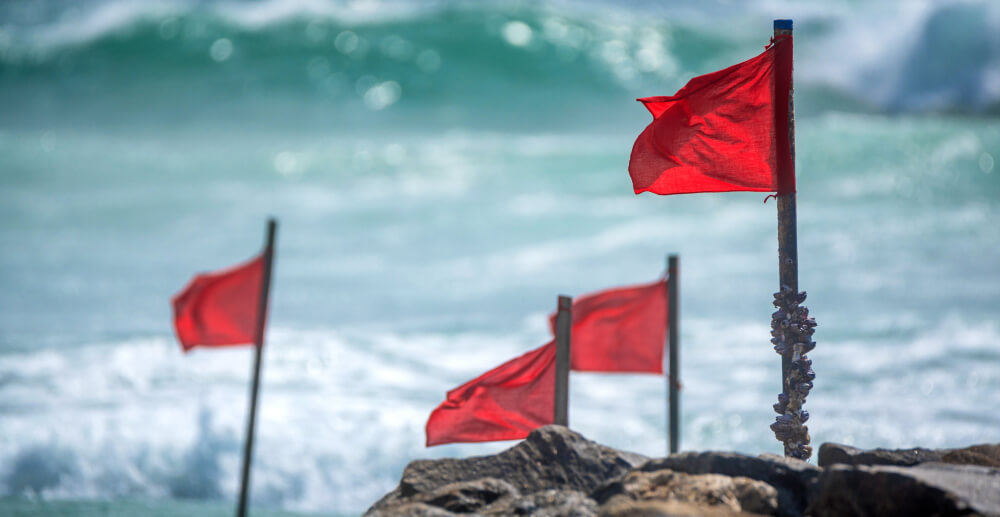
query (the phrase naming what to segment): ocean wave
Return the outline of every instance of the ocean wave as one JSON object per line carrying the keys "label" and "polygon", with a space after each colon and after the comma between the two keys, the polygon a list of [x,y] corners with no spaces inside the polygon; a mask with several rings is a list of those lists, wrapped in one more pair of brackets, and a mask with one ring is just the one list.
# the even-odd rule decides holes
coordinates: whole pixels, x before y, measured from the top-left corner
{"label": "ocean wave", "polygon": [[[631,97],[671,93],[689,78],[752,56],[766,43],[772,7],[725,9],[712,3],[698,10],[683,2],[669,9],[634,1],[623,6],[601,2],[490,3],[436,2],[417,5],[392,2],[273,0],[258,3],[113,0],[93,3],[83,8],[58,2],[39,3],[30,16],[6,7],[0,29],[0,96],[28,101],[48,91],[49,102],[72,91],[75,95],[112,97],[126,107],[133,96],[138,108],[155,109],[160,103],[222,104],[266,99],[284,109],[278,98],[309,105],[336,104],[339,113],[430,107],[442,122],[462,123],[509,110],[528,117],[541,108],[544,116],[585,108],[592,118],[627,110]],[[797,107],[802,111],[841,110],[994,112],[1000,103],[1000,6],[983,1],[926,1],[864,7],[851,3],[778,6],[797,17]],[[872,31],[870,19],[894,19],[894,23]],[[33,88],[34,97],[18,91]]]}
{"label": "ocean wave", "polygon": [[[236,494],[250,358],[249,349],[203,350],[185,355],[165,336],[79,346],[58,356],[48,351],[7,354],[0,363],[0,391],[7,406],[0,430],[7,439],[0,446],[0,495],[32,495],[45,498],[157,498],[229,500]],[[263,379],[252,494],[255,504],[290,509],[358,513],[395,485],[405,464],[411,459],[497,452],[510,443],[452,445],[430,449],[423,447],[423,425],[430,410],[442,400],[446,390],[546,339],[544,311],[531,314],[522,327],[507,333],[405,333],[278,328],[270,332]],[[995,367],[998,325],[950,317],[876,342],[824,338],[814,355],[818,376],[811,427],[816,442],[841,441],[867,447],[915,444],[941,448],[980,439],[998,424],[995,416],[982,413],[1000,383]],[[767,350],[765,324],[740,319],[721,326],[719,320],[693,316],[683,326],[684,442],[687,449],[733,449],[750,453],[778,450],[767,429],[772,417],[767,410],[776,391],[777,361]],[[571,393],[574,429],[598,441],[650,455],[664,450],[664,379],[660,376],[572,374]],[[24,403],[25,410],[14,415],[7,411],[11,403]],[[29,371],[22,379],[8,376],[21,368]],[[948,435],[939,432],[947,418]],[[958,367],[967,375],[952,375]]]}
{"label": "ocean wave", "polygon": [[[836,21],[837,30],[832,30],[818,43],[823,55],[813,55],[814,60],[803,67],[800,59],[797,64],[807,81],[841,91],[874,107],[890,112],[996,112],[1000,104],[1000,4],[981,1],[945,1],[910,1],[897,4],[872,4],[867,12],[838,17]],[[891,21],[874,28],[873,20]]]}
{"label": "ocean wave", "polygon": [[[26,495],[44,498],[111,498],[134,497],[210,500],[231,499],[236,493],[251,352],[245,347],[182,354],[170,338],[152,337],[87,345],[59,354],[47,350],[5,354],[0,361],[0,388],[4,418],[0,434],[11,438],[0,445],[0,495]],[[545,340],[541,324],[531,328],[506,334],[397,334],[367,330],[332,331],[276,329],[270,332],[263,376],[252,497],[256,505],[294,509],[360,511],[390,488],[410,456],[428,454],[423,445],[422,422],[448,389]]]}
{"label": "ocean wave", "polygon": [[310,3],[267,2],[249,7],[216,3],[210,8],[168,6],[157,3],[141,8],[132,3],[107,3],[89,13],[75,12],[55,22],[28,30],[8,30],[0,41],[0,55],[8,84],[29,80],[52,82],[84,77],[120,94],[131,86],[154,96],[184,85],[201,95],[238,92],[245,97],[306,94],[305,100],[350,99],[376,112],[405,100],[442,102],[475,105],[487,100],[561,91],[572,97],[578,92],[604,92],[647,78],[673,75],[676,70],[658,24],[625,25],[557,15],[551,9],[455,6],[416,10],[408,16],[383,16],[363,22],[342,14],[357,11]]}

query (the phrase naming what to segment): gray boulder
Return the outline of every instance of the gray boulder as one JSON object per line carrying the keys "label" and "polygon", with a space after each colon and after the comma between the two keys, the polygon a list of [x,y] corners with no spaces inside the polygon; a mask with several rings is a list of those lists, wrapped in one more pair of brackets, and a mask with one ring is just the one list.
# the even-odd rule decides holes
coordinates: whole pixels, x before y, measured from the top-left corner
{"label": "gray boulder", "polygon": [[496,502],[485,509],[480,513],[484,516],[515,516],[519,515],[537,517],[596,517],[597,503],[581,492],[570,490],[561,490],[551,489],[519,497],[507,498]]}
{"label": "gray boulder", "polygon": [[646,459],[640,455],[621,451],[595,443],[564,427],[552,425],[535,430],[524,440],[513,447],[496,455],[462,459],[414,460],[405,468],[400,484],[401,496],[408,497],[417,493],[429,491],[449,483],[491,477],[507,481],[524,494],[555,488],[581,491],[588,493],[607,480],[621,475]]}
{"label": "gray boulder", "polygon": [[888,517],[899,516],[932,515],[940,516],[977,515],[1000,517],[1000,470],[970,465],[952,465],[940,463],[927,463],[915,467],[834,465],[825,469],[819,481],[816,496],[808,509],[809,516],[821,517],[875,515]]}
{"label": "gray boulder", "polygon": [[823,443],[818,454],[818,464],[821,468],[837,464],[870,466],[877,465],[910,466],[928,462],[942,462],[942,453],[934,450],[921,448],[903,449],[881,449],[865,450],[845,445],[833,443]]}
{"label": "gray boulder", "polygon": [[398,490],[391,493],[375,504],[369,511],[386,509],[411,504],[424,504],[451,512],[462,513],[469,513],[477,511],[500,499],[507,498],[514,498],[520,495],[517,489],[505,481],[492,478],[484,478],[470,481],[461,481],[444,485],[428,491],[414,494],[408,497],[400,497]]}
{"label": "gray boulder", "polygon": [[865,450],[834,443],[825,443],[819,448],[818,463],[821,468],[837,464],[874,466],[879,465],[910,466],[931,462],[940,462],[963,465],[976,465],[996,468],[1000,468],[1000,444],[983,444],[953,449],[928,449],[922,448],[900,449],[880,449]]}
{"label": "gray boulder", "polygon": [[982,444],[964,448],[956,449],[951,449],[944,452],[941,461],[945,463],[967,465],[976,465],[994,468],[1000,468],[1000,444]]}
{"label": "gray boulder", "polygon": [[595,443],[564,427],[552,425],[540,428],[534,431],[524,440],[513,447],[496,455],[458,459],[420,460],[411,461],[404,470],[399,486],[376,503],[368,512],[405,503],[423,502],[425,495],[447,485],[490,478],[508,483],[520,494],[526,495],[552,489],[576,491],[588,494],[608,480],[619,477],[647,459],[641,455],[621,451]]}

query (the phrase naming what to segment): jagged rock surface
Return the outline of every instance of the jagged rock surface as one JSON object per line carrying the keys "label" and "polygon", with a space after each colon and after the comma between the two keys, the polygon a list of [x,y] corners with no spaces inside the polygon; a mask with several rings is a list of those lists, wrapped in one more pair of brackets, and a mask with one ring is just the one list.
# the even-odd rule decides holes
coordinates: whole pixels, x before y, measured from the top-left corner
{"label": "jagged rock surface", "polygon": [[878,465],[911,466],[931,462],[940,462],[963,465],[976,465],[995,468],[1000,468],[1000,444],[985,444],[953,449],[928,449],[922,448],[900,449],[882,449],[864,450],[849,446],[833,443],[824,443],[820,449],[818,463],[821,468],[837,464],[873,466]]}
{"label": "jagged rock surface", "polygon": [[636,470],[598,490],[594,496],[598,503],[621,507],[626,501],[651,501],[678,502],[701,507],[719,507],[732,512],[748,512],[771,515],[777,510],[777,491],[770,485],[741,476],[733,477],[716,474],[685,474],[666,469],[652,471]]}
{"label": "jagged rock surface", "polygon": [[945,463],[965,465],[975,465],[994,468],[1000,468],[1000,444],[983,444],[957,449],[952,449],[945,452],[942,457],[941,461]]}
{"label": "jagged rock surface", "polygon": [[890,450],[884,449],[864,450],[849,446],[833,443],[824,443],[819,450],[818,463],[820,467],[826,467],[837,464],[871,466],[879,465],[900,466],[910,466],[928,462],[940,462],[943,454],[938,451],[923,448],[901,449]]}
{"label": "jagged rock surface", "polygon": [[472,481],[464,481],[445,485],[434,490],[417,495],[410,500],[423,503],[457,513],[469,513],[477,511],[502,498],[513,498],[520,495],[519,491],[510,484],[505,481],[492,478],[486,478]]}
{"label": "jagged rock surface", "polygon": [[760,517],[760,515],[743,512],[736,512],[722,506],[714,506],[708,507],[675,501],[618,501],[600,507],[598,517]]}
{"label": "jagged rock surface", "polygon": [[546,426],[531,433],[525,440],[513,447],[496,455],[462,459],[414,460],[405,469],[399,487],[373,506],[372,510],[394,505],[400,502],[419,500],[418,495],[428,493],[448,484],[485,478],[503,479],[525,495],[550,489],[575,490],[588,494],[603,483],[624,474],[648,458],[640,455],[621,451],[595,443],[562,426]]}
{"label": "jagged rock surface", "polygon": [[835,465],[826,469],[820,479],[817,496],[806,512],[816,517],[837,517],[847,515],[909,516],[924,515],[947,516],[967,515],[1000,516],[1000,470],[970,465],[952,465],[940,463],[927,463],[915,467],[885,466],[857,466]]}
{"label": "jagged rock surface", "polygon": [[653,460],[600,445],[560,426],[548,426],[537,430],[519,444],[496,455],[464,459],[418,460],[408,464],[398,487],[372,506],[366,517],[456,517],[526,515],[541,517],[744,516],[759,515],[831,517],[873,515],[978,515],[1000,517],[1000,468],[1000,444],[987,444],[958,449],[863,450],[836,444],[824,444],[819,453],[822,469],[799,460],[766,454],[756,457],[724,452],[683,453]]}
{"label": "jagged rock surface", "polygon": [[778,491],[778,507],[776,515],[791,517],[802,516],[802,510],[807,506],[810,486],[818,479],[821,469],[801,460],[766,454],[755,457],[735,453],[713,452],[688,452],[651,460],[638,468],[644,471],[651,471],[665,469],[692,474],[719,474],[727,476],[741,476],[766,483]]}
{"label": "jagged rock surface", "polygon": [[518,498],[506,498],[491,505],[482,512],[482,516],[501,516],[520,515],[536,517],[595,517],[597,510],[597,503],[582,492],[571,490],[561,490],[551,489]]}
{"label": "jagged rock surface", "polygon": [[455,517],[455,513],[423,503],[404,503],[393,506],[388,506],[377,509],[370,509],[365,515],[368,517],[397,517],[401,516],[412,517]]}

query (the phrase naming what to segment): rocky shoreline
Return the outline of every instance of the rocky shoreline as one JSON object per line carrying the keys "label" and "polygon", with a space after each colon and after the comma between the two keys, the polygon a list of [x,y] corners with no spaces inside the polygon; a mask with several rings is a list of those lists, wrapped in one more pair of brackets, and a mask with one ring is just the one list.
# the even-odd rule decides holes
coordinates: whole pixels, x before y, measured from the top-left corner
{"label": "rocky shoreline", "polygon": [[542,517],[711,516],[773,515],[783,517],[962,515],[1000,516],[1000,444],[988,444],[959,449],[862,450],[836,444],[824,443],[819,452],[818,465],[766,453],[757,457],[725,452],[687,452],[654,459],[600,445],[560,426],[547,426],[535,431],[521,443],[495,455],[462,459],[414,460],[405,469],[398,487],[377,501],[366,513],[366,517],[410,516],[432,517],[526,515]]}

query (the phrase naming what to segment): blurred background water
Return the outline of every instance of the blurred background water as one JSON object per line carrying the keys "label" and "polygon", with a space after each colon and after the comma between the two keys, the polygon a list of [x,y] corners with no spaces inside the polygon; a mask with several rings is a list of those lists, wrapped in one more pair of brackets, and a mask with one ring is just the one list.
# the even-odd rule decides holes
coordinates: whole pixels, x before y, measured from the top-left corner
{"label": "blurred background water", "polygon": [[[771,295],[777,286],[775,205],[756,192],[676,196],[633,195],[626,169],[632,142],[650,118],[634,97],[671,94],[690,78],[754,56],[767,44],[773,18],[795,18],[800,280],[817,321],[816,384],[807,405],[814,445],[831,440],[863,447],[952,446],[1000,440],[1000,167],[1000,5],[986,1],[687,2],[507,2],[47,0],[0,5],[0,513],[121,515],[156,510],[168,514],[225,514],[235,496],[251,359],[250,349],[179,351],[170,326],[169,298],[197,271],[229,266],[258,252],[267,215],[280,217],[279,244],[262,390],[252,497],[258,508],[355,515],[395,485],[409,459],[493,453],[511,443],[423,447],[423,424],[446,390],[547,339],[546,317],[559,295],[657,279],[669,251],[682,256],[682,448],[781,452],[769,429],[781,363],[767,342]],[[664,379],[656,376],[573,374],[570,423],[587,437],[652,456],[665,453]]]}

